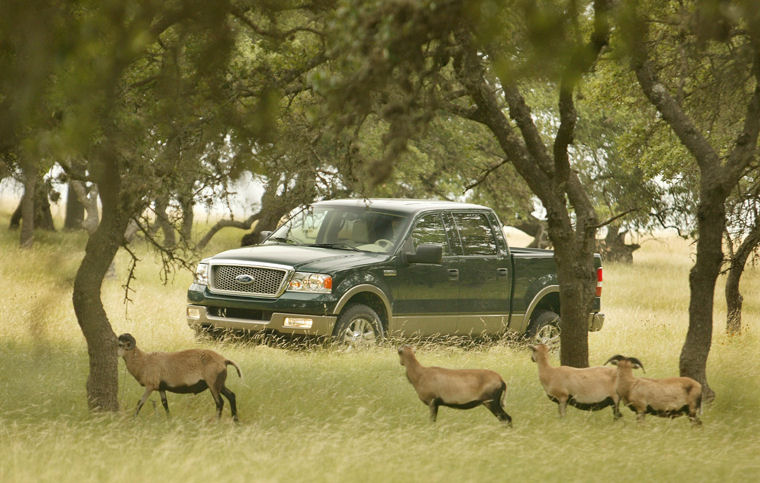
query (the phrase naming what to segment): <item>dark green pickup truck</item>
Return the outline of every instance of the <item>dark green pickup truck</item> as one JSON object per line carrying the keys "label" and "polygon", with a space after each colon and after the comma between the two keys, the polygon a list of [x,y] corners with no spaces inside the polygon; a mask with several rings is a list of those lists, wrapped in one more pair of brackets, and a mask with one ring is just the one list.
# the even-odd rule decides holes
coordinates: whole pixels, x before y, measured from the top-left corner
{"label": "dark green pickup truck", "polygon": [[[496,335],[510,331],[551,342],[559,337],[559,289],[552,251],[509,247],[496,214],[489,208],[473,204],[438,201],[395,199],[353,199],[317,202],[294,216],[257,246],[229,250],[201,261],[188,292],[187,316],[189,325],[197,330],[226,329],[329,336],[347,344],[372,344],[387,335]],[[605,316],[599,313],[602,275],[601,260],[597,255],[597,294],[593,313],[589,314],[589,331],[601,330]]]}

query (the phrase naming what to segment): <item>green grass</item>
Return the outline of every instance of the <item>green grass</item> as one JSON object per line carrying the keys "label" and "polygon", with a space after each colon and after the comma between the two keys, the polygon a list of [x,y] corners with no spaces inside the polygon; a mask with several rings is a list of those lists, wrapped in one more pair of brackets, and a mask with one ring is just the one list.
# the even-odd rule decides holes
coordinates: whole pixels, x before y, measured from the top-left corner
{"label": "green grass", "polygon": [[[428,423],[428,412],[407,382],[392,344],[356,354],[326,349],[196,341],[184,318],[185,290],[192,276],[181,271],[162,284],[154,255],[142,246],[131,305],[122,302],[129,257],[119,253],[115,278],[106,281],[102,294],[115,333],[131,332],[145,350],[171,350],[199,346],[210,347],[237,361],[245,372],[242,380],[231,371],[228,386],[237,394],[241,424],[232,424],[227,406],[221,423],[215,420],[213,403],[208,392],[196,396],[168,394],[173,417],[167,420],[156,394],[135,420],[130,416],[143,390],[119,363],[120,413],[92,415],[86,409],[87,350],[71,306],[71,285],[87,239],[80,234],[39,234],[33,250],[16,249],[18,233],[0,229],[0,284],[4,308],[0,346],[0,482],[53,481],[379,481],[525,481],[714,481],[755,479],[760,472],[760,386],[760,346],[756,327],[732,341],[724,335],[722,291],[717,292],[714,337],[707,374],[718,399],[703,411],[703,427],[693,429],[686,418],[671,420],[649,417],[640,425],[626,408],[623,420],[613,424],[611,410],[588,414],[571,408],[563,421],[540,387],[527,349],[510,343],[420,345],[417,356],[424,365],[491,368],[501,373],[508,385],[506,408],[515,421],[512,429],[503,428],[483,407],[463,412],[442,407],[436,425]],[[600,364],[616,352],[641,358],[650,377],[677,375],[679,354],[688,323],[688,270],[692,262],[689,245],[679,239],[646,241],[633,266],[611,265],[605,267],[603,307],[608,319],[602,332],[589,334],[591,364]],[[758,319],[759,270],[751,267],[741,285],[746,298],[744,320],[754,325]],[[236,244],[241,232],[223,231],[207,253]],[[0,213],[0,227],[7,226],[8,213]]]}

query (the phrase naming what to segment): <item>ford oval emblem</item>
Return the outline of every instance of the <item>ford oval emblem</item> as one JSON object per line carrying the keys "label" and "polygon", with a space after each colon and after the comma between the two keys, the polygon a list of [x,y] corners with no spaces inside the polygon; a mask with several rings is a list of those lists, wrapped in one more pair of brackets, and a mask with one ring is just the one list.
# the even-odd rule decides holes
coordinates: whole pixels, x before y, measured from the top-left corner
{"label": "ford oval emblem", "polygon": [[242,274],[235,277],[236,281],[241,284],[246,285],[253,283],[255,279],[252,275],[246,274]]}

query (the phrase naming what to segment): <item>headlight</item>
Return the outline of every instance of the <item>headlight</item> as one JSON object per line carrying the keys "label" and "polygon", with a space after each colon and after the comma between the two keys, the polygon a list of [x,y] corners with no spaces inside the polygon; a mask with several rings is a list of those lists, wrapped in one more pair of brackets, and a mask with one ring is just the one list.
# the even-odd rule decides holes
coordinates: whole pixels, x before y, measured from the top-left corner
{"label": "headlight", "polygon": [[300,272],[296,272],[293,276],[290,282],[287,290],[289,291],[311,293],[331,293],[332,285],[332,278],[330,275],[313,273]]}
{"label": "headlight", "polygon": [[202,285],[208,285],[209,267],[209,263],[199,263],[195,275],[195,283]]}

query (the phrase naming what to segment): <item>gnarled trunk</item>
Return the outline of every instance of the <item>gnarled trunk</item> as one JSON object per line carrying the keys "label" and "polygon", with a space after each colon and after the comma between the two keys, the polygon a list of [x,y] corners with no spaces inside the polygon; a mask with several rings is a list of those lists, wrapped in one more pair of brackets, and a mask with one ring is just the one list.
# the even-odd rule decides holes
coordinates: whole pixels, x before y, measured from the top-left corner
{"label": "gnarled trunk", "polygon": [[87,382],[87,395],[89,408],[95,410],[118,411],[118,366],[116,336],[111,327],[101,299],[102,284],[108,270],[122,242],[129,218],[123,211],[124,206],[120,197],[121,186],[116,160],[105,161],[104,172],[98,181],[103,210],[102,220],[88,240],[85,255],[75,276],[73,295],[73,303],[78,322],[87,343],[89,358],[89,374]]}

